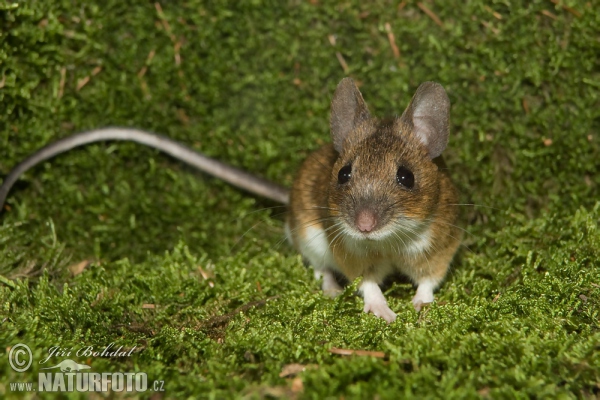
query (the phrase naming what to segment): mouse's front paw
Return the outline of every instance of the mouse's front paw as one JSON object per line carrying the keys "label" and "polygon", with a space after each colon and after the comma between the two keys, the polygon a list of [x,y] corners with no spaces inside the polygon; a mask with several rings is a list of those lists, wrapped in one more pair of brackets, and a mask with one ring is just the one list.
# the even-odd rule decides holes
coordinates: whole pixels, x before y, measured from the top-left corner
{"label": "mouse's front paw", "polygon": [[425,304],[426,305],[431,303],[435,300],[434,299],[433,293],[428,294],[430,293],[425,294],[421,293],[417,293],[412,299],[412,303],[416,311],[419,312]]}
{"label": "mouse's front paw", "polygon": [[337,296],[343,292],[343,289],[341,288],[323,288],[323,294],[328,297],[333,298],[337,297]]}
{"label": "mouse's front paw", "polygon": [[396,315],[389,307],[386,303],[365,303],[363,311],[366,313],[372,312],[375,316],[380,317],[387,321],[388,323],[392,323],[396,319]]}
{"label": "mouse's front paw", "polygon": [[343,292],[343,288],[339,285],[333,273],[333,272],[327,270],[323,271],[315,271],[315,279],[322,279],[322,289],[324,294],[329,297],[334,298]]}

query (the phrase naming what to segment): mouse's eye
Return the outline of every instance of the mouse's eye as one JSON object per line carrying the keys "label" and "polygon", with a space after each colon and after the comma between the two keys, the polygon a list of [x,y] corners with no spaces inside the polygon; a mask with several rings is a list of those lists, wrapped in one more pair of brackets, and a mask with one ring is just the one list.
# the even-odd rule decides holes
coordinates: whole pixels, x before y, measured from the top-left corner
{"label": "mouse's eye", "polygon": [[402,166],[398,168],[396,178],[398,183],[408,189],[412,189],[414,186],[414,176],[412,172],[408,169]]}
{"label": "mouse's eye", "polygon": [[351,177],[352,169],[351,165],[347,165],[343,167],[339,170],[338,177],[338,182],[339,184],[343,184],[347,183],[350,179]]}

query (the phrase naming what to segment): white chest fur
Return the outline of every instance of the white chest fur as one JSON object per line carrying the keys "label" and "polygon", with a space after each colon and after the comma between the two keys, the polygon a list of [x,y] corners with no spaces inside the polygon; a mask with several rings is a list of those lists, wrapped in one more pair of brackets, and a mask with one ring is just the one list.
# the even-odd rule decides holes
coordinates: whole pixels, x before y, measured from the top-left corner
{"label": "white chest fur", "polygon": [[320,224],[307,227],[301,231],[297,232],[293,235],[286,223],[286,235],[289,242],[296,245],[298,250],[301,254],[313,267],[317,271],[322,271],[328,269],[340,270],[335,262],[330,246],[329,240],[325,231]]}
{"label": "white chest fur", "polygon": [[377,240],[358,239],[349,235],[338,236],[335,244],[331,244],[326,231],[320,224],[312,225],[292,235],[286,223],[286,235],[291,244],[295,243],[299,252],[313,267],[317,272],[329,269],[343,272],[343,266],[339,265],[334,256],[331,246],[338,246],[352,258],[358,258],[363,259],[365,264],[374,269],[379,269],[382,275],[386,275],[397,269],[401,271],[410,268],[411,261],[430,251],[432,246],[431,239],[431,233],[429,227],[411,227],[405,231],[391,233]]}

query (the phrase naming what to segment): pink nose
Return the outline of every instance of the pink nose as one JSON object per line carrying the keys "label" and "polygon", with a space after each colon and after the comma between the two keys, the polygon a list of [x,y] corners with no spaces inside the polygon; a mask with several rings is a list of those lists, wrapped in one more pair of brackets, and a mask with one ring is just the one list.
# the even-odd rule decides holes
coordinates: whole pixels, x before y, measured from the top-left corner
{"label": "pink nose", "polygon": [[373,231],[377,223],[377,219],[374,213],[368,210],[362,210],[357,214],[356,219],[356,226],[361,232],[366,233]]}

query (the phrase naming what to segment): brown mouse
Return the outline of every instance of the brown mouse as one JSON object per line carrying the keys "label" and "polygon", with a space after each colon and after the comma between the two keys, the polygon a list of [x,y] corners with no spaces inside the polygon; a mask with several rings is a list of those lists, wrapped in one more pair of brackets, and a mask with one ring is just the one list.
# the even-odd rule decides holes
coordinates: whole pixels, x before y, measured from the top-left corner
{"label": "brown mouse", "polygon": [[360,92],[351,78],[344,78],[336,88],[331,107],[331,132],[333,143],[322,147],[309,156],[300,169],[291,191],[289,213],[286,228],[288,238],[315,270],[315,276],[321,279],[324,293],[333,296],[341,290],[334,273],[341,274],[351,281],[362,276],[359,290],[364,298],[364,310],[392,322],[397,316],[389,307],[379,286],[388,275],[398,271],[408,276],[418,287],[412,301],[416,310],[434,300],[433,292],[445,277],[452,259],[460,243],[460,230],[457,226],[457,192],[448,176],[441,154],[448,142],[450,102],[442,86],[432,82],[422,83],[401,117],[381,120],[371,117]]}
{"label": "brown mouse", "polygon": [[345,78],[338,85],[331,106],[331,131],[333,144],[324,146],[309,156],[302,166],[290,192],[285,188],[209,157],[166,137],[131,128],[106,128],[79,133],[59,140],[41,149],[16,166],[5,178],[0,189],[0,212],[12,186],[25,171],[43,161],[79,146],[99,141],[120,140],[137,142],[160,150],[199,169],[255,194],[289,205],[286,233],[289,240],[314,268],[316,277],[323,279],[322,288],[327,295],[336,295],[341,289],[333,274],[341,274],[351,281],[362,275],[360,287],[365,303],[364,309],[391,322],[397,317],[389,307],[379,286],[388,275],[399,271],[407,275],[418,287],[412,302],[417,310],[434,300],[433,292],[443,279],[460,241],[460,229],[455,225],[457,217],[457,193],[450,180],[440,155],[446,146],[448,138],[450,102],[442,86],[432,82],[422,83],[402,117],[385,120],[372,119],[359,90],[350,78]]}

